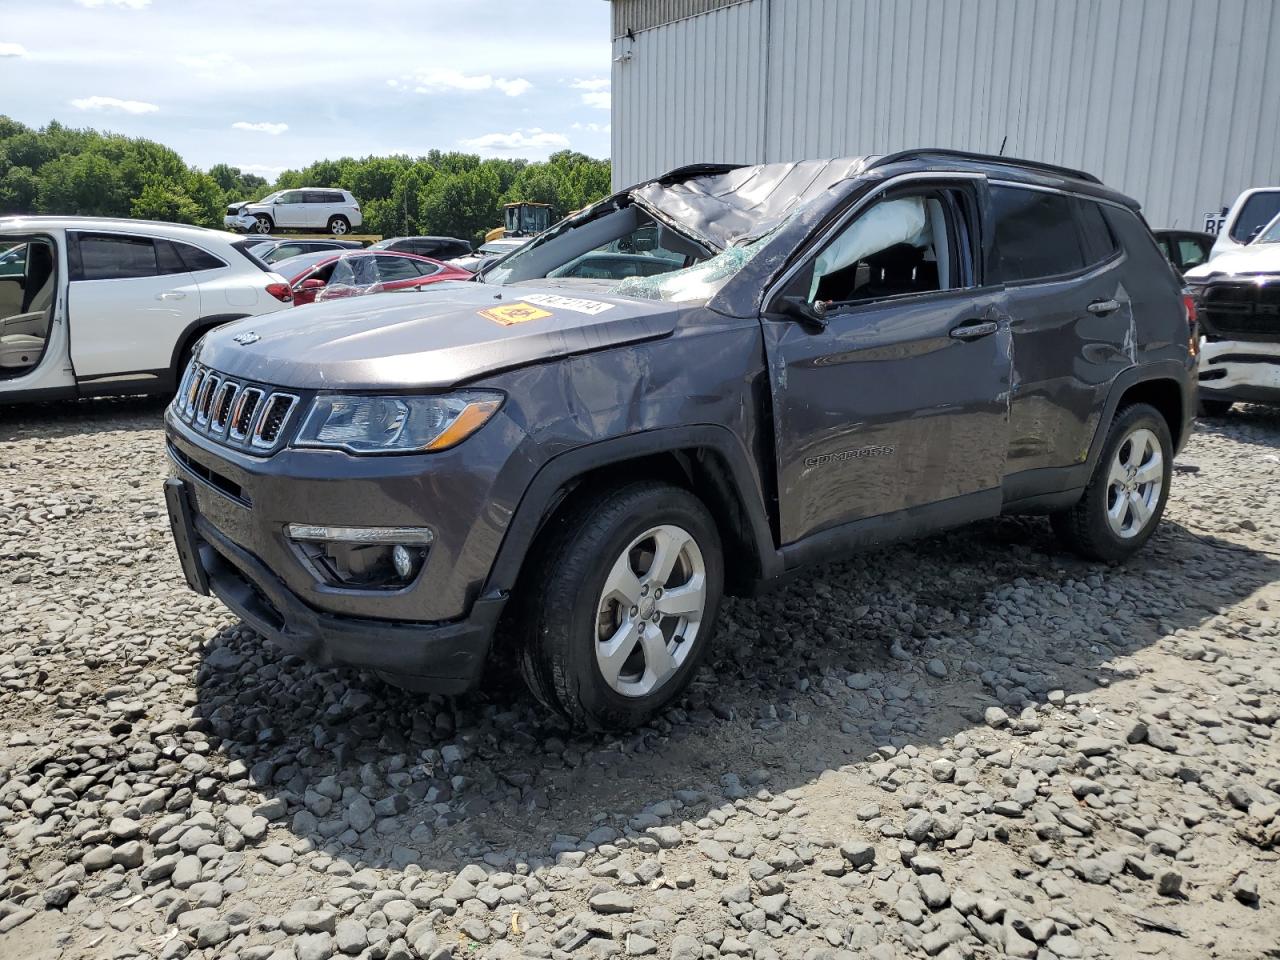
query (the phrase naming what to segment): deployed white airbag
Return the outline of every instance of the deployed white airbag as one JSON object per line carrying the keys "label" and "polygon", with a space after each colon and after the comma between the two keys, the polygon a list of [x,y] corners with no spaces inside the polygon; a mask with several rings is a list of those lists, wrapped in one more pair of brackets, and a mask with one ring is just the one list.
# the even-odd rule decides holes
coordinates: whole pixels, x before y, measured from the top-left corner
{"label": "deployed white airbag", "polygon": [[862,260],[868,256],[900,243],[911,243],[917,246],[924,245],[922,238],[927,222],[924,200],[919,197],[906,197],[877,204],[861,215],[816,258],[809,298],[811,302],[815,298],[822,279]]}

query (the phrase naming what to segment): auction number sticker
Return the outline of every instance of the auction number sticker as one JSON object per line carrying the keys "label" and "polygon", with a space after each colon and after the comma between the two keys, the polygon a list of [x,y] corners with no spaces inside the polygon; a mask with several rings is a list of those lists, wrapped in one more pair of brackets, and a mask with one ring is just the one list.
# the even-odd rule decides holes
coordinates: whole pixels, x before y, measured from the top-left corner
{"label": "auction number sticker", "polygon": [[553,308],[557,308],[594,316],[613,308],[613,304],[589,299],[550,294],[530,294],[523,298],[530,302]]}
{"label": "auction number sticker", "polygon": [[505,326],[514,325],[550,317],[553,313],[527,303],[512,303],[498,306],[479,311],[479,315]]}

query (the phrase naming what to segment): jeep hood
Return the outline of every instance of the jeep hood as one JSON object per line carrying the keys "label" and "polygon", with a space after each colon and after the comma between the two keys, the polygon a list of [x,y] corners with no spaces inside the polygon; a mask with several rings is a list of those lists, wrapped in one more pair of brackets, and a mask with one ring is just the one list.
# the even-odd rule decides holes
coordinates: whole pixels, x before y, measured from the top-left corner
{"label": "jeep hood", "polygon": [[1219,255],[1208,262],[1191,269],[1186,274],[1186,279],[1202,282],[1216,275],[1235,276],[1253,274],[1280,274],[1280,243],[1267,243],[1263,244],[1252,244],[1243,248]]}
{"label": "jeep hood", "polygon": [[221,326],[205,336],[199,348],[199,361],[227,375],[272,385],[302,389],[442,389],[511,367],[669,335],[674,328],[678,309],[668,304],[612,296],[596,290],[610,287],[540,281],[499,287],[464,281],[447,281],[418,292],[389,292],[286,309]]}

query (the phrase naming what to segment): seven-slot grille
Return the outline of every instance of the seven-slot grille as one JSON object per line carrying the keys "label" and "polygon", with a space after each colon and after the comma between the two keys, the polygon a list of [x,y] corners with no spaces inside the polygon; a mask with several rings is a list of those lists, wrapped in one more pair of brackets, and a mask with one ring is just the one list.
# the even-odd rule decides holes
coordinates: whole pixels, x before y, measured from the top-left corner
{"label": "seven-slot grille", "polygon": [[185,373],[175,401],[175,409],[179,417],[194,430],[228,446],[241,448],[252,453],[269,453],[277,448],[299,400],[297,395],[227,377],[192,361]]}

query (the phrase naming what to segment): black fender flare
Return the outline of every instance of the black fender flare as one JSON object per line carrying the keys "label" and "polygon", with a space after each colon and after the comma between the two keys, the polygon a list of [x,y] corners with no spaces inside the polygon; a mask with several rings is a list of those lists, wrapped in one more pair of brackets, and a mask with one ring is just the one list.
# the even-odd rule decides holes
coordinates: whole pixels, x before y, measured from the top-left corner
{"label": "black fender flare", "polygon": [[1182,411],[1182,422],[1179,432],[1178,450],[1186,442],[1195,413],[1197,387],[1193,368],[1176,359],[1165,359],[1127,368],[1114,378],[1109,389],[1105,405],[1087,455],[1088,472],[1087,476],[1091,476],[1123,396],[1129,389],[1141,383],[1157,381],[1168,381],[1177,386],[1181,395]]}
{"label": "black fender flare", "polygon": [[782,573],[782,562],[748,455],[729,428],[710,424],[655,429],[591,443],[555,456],[538,470],[513,514],[481,595],[487,596],[509,592],[514,586],[529,551],[544,522],[558,504],[561,492],[574,480],[601,467],[656,454],[705,449],[717,455],[728,468],[728,482],[732,484],[746,516],[746,534],[753,542],[760,560],[760,573],[763,579],[772,579]]}

